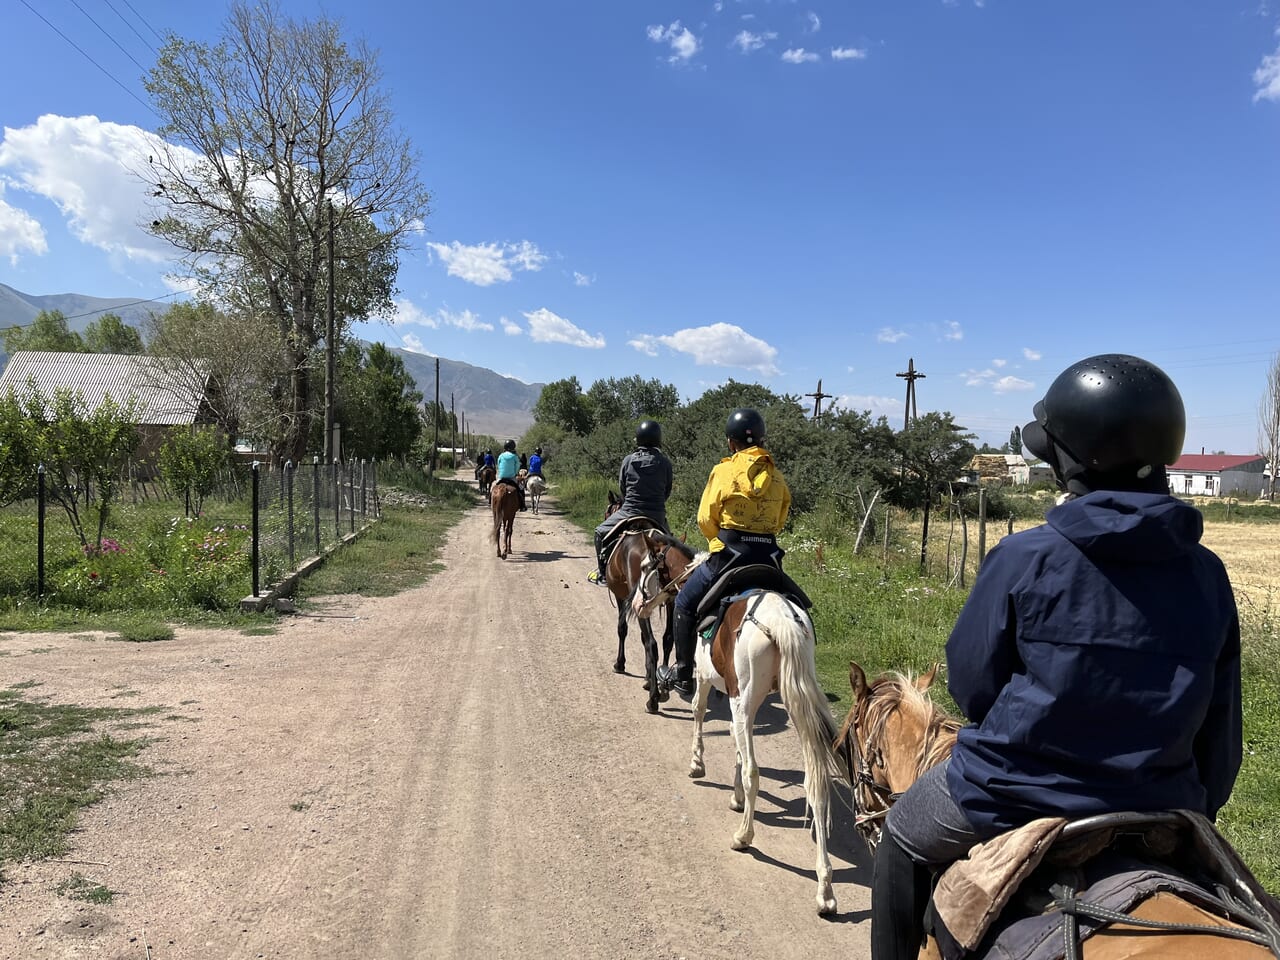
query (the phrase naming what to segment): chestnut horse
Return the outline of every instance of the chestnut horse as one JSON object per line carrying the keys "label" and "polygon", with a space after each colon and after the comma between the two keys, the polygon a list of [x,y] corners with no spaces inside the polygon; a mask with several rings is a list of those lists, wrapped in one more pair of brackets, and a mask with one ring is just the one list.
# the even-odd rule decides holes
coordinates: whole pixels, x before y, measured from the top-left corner
{"label": "chestnut horse", "polygon": [[519,495],[517,490],[505,483],[495,483],[491,488],[490,499],[493,516],[493,527],[490,538],[497,546],[497,556],[505,560],[511,551],[511,541],[515,517],[519,507]]}
{"label": "chestnut horse", "polygon": [[[1041,896],[1035,873],[1026,884],[1038,898],[1030,916],[1000,918],[988,934],[985,927],[971,929],[973,956],[978,956],[1001,926],[1031,923],[1063,925],[1054,935],[1070,954],[1090,960],[1169,957],[1184,958],[1212,956],[1217,960],[1251,960],[1273,956],[1272,949],[1280,948],[1280,909],[1207,820],[1186,810],[1175,813],[1109,814],[1062,825],[1058,845],[1045,854],[1042,863],[1068,862],[1058,849],[1073,844],[1097,854],[1110,839],[1136,835],[1146,850],[1148,833],[1159,829],[1185,839],[1196,873],[1214,866],[1213,880],[1231,891],[1228,904],[1205,889],[1203,897],[1181,893],[1173,885],[1137,902],[1126,914],[1101,910],[1083,894],[1065,894],[1056,887]],[[860,665],[851,661],[849,675],[854,700],[834,744],[851,784],[856,827],[873,852],[889,808],[925,770],[949,757],[961,724],[936,706],[927,694],[938,666],[917,680],[899,673],[886,674],[869,683]],[[945,872],[934,893],[962,886],[965,860],[955,872]],[[934,960],[943,954],[932,935],[919,955]],[[1161,874],[1160,863],[1142,855],[1145,869]],[[1071,859],[1073,878],[1089,865]],[[1002,902],[993,895],[987,923]],[[969,860],[980,858],[982,847],[974,847]],[[1007,956],[997,945],[990,955]],[[1034,933],[1048,942],[1049,932]],[[935,899],[938,915],[946,914]]]}
{"label": "chestnut horse", "polygon": [[[804,770],[803,786],[811,813],[816,846],[817,912],[822,915],[835,913],[837,905],[832,885],[832,868],[828,853],[829,805],[833,776],[839,773],[839,762],[833,747],[837,729],[816,674],[814,629],[807,611],[793,598],[771,589],[755,589],[729,603],[713,637],[701,636],[696,649],[694,671],[697,687],[693,702],[694,730],[689,777],[704,777],[703,728],[710,691],[715,688],[729,697],[736,763],[730,809],[744,814],[730,844],[733,850],[749,850],[754,837],[754,815],[760,780],[753,731],[755,716],[766,697],[776,690],[799,738]],[[673,541],[660,560],[655,551],[641,564],[645,575],[637,591],[636,606],[640,609],[661,600],[659,563],[675,585],[694,562],[701,562],[681,541]],[[776,580],[788,580],[780,571],[769,568]]]}

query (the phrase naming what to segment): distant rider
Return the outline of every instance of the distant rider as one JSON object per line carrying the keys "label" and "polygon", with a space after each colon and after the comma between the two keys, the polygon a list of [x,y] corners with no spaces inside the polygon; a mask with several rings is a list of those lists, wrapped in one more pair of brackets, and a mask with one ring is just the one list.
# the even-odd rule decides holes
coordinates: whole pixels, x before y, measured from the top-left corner
{"label": "distant rider", "polygon": [[597,569],[588,575],[588,582],[605,585],[607,556],[604,551],[604,537],[622,521],[636,517],[644,517],[651,520],[665,531],[669,532],[665,505],[672,491],[673,471],[671,462],[661,450],[662,432],[660,424],[652,420],[643,420],[635,429],[636,449],[625,457],[621,464],[619,478],[622,505],[595,529],[595,543],[597,558]]}
{"label": "distant rider", "polygon": [[528,473],[530,477],[534,476],[543,477],[542,468],[543,461],[542,454],[542,448],[539,446],[534,449],[533,453],[528,460]]}

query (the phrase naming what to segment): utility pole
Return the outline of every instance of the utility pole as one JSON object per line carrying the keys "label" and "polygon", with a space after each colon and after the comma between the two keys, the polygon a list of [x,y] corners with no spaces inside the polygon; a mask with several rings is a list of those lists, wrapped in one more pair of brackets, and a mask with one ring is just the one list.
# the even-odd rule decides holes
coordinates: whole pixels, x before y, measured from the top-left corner
{"label": "utility pole", "polygon": [[335,395],[336,345],[334,243],[333,205],[330,199],[327,203],[328,224],[327,237],[327,316],[326,339],[326,372],[324,406],[324,439],[323,443],[324,461],[327,465],[340,454],[334,448],[334,403]]}
{"label": "utility pole", "polygon": [[911,422],[918,418],[918,410],[916,406],[915,380],[923,379],[927,376],[914,368],[914,359],[910,357],[907,371],[895,374],[898,378],[903,378],[907,381],[904,417],[904,431],[908,428]]}
{"label": "utility pole", "polygon": [[435,400],[433,411],[434,428],[433,433],[433,446],[431,460],[431,472],[433,477],[437,468],[438,450],[440,405],[439,398],[440,393],[439,360],[438,356],[435,360]]}
{"label": "utility pole", "polygon": [[822,400],[833,395],[824,393],[822,389],[822,380],[818,379],[816,391],[805,395],[815,399],[813,417],[814,421],[820,417]]}
{"label": "utility pole", "polygon": [[457,418],[455,408],[454,394],[451,390],[450,398],[451,404],[452,444],[451,449],[451,461],[455,470],[460,467],[457,454],[458,446],[457,442],[458,428]]}

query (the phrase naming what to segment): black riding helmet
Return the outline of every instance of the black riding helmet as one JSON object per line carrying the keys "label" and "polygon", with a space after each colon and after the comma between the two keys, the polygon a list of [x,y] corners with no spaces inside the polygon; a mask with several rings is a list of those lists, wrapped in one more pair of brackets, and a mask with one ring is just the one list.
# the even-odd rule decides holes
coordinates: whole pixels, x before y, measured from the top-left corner
{"label": "black riding helmet", "polygon": [[513,439],[509,439],[505,441],[503,447],[504,451],[514,452],[516,448],[516,441]]}
{"label": "black riding helmet", "polygon": [[1109,354],[1082,359],[1060,374],[1034,409],[1035,420],[1022,429],[1023,444],[1052,467],[1060,485],[1074,494],[1106,489],[1168,492],[1163,467],[1179,459],[1185,432],[1185,410],[1181,396],[1170,378],[1154,364],[1131,355]]}
{"label": "black riding helmet", "polygon": [[637,425],[635,432],[635,442],[636,446],[657,447],[662,446],[662,429],[660,424],[653,420],[644,420]]}
{"label": "black riding helmet", "polygon": [[754,446],[763,442],[765,438],[765,421],[759,412],[751,408],[737,408],[729,416],[726,424],[725,433],[726,437],[748,446]]}
{"label": "black riding helmet", "polygon": [[533,451],[535,455],[542,456],[542,449],[539,445],[539,447],[535,447],[534,451]]}

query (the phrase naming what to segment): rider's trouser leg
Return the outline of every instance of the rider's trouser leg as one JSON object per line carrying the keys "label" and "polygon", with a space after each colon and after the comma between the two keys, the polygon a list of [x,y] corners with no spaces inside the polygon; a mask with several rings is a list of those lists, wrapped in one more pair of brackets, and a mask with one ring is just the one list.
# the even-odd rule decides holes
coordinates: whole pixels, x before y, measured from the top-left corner
{"label": "rider's trouser leg", "polygon": [[898,843],[886,829],[877,848],[872,881],[871,960],[914,960],[918,957],[924,936],[924,919],[930,892],[930,874],[928,868],[916,862]]}

